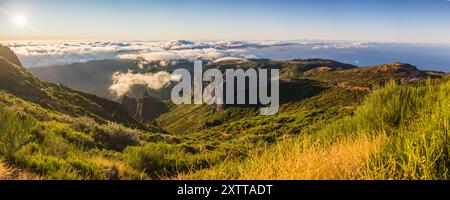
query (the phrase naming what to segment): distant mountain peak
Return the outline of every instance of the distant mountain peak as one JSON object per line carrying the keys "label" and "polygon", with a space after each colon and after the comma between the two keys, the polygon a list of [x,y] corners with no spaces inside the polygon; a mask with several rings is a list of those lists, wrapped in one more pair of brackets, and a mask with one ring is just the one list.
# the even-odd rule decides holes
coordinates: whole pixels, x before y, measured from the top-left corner
{"label": "distant mountain peak", "polygon": [[19,59],[15,53],[8,47],[2,46],[0,44],[0,57],[2,57],[8,61],[16,65],[21,66],[23,66],[22,65]]}
{"label": "distant mountain peak", "polygon": [[386,70],[404,71],[414,71],[418,70],[417,67],[410,64],[398,62],[393,62],[395,63],[390,63],[380,66],[381,69]]}

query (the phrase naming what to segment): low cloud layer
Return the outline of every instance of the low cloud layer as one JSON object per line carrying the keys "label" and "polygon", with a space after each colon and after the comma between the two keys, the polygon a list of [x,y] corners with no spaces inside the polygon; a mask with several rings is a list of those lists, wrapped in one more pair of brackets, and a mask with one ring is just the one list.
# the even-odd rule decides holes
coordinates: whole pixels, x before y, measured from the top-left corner
{"label": "low cloud layer", "polygon": [[112,59],[136,59],[145,64],[149,62],[161,62],[161,66],[169,64],[173,61],[184,59],[189,60],[201,59],[214,61],[230,57],[242,59],[263,58],[267,57],[258,50],[270,48],[297,47],[306,48],[312,50],[319,49],[342,48],[367,48],[372,44],[357,42],[334,42],[312,41],[221,41],[199,42],[183,40],[178,40],[174,41],[145,41],[123,42],[91,42],[75,41],[71,42],[55,41],[3,42],[2,44],[10,47],[18,55],[25,67],[40,67],[71,64],[77,62],[85,62],[93,60]]}
{"label": "low cloud layer", "polygon": [[182,76],[178,75],[174,75],[170,73],[165,71],[161,71],[156,73],[146,73],[144,74],[134,73],[130,71],[126,73],[117,72],[112,75],[113,84],[110,86],[109,91],[113,94],[119,97],[124,95],[130,91],[134,85],[141,85],[153,89],[158,90],[168,86],[172,82],[177,82],[181,81]]}

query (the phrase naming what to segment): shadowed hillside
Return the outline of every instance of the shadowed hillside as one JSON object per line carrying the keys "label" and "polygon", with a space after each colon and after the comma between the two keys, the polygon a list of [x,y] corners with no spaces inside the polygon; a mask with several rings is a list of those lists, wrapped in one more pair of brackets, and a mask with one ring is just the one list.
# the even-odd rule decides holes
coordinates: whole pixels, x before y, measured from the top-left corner
{"label": "shadowed hillside", "polygon": [[[115,121],[130,126],[139,126],[141,125],[128,116],[126,109],[120,104],[104,99],[98,97],[94,95],[86,94],[60,85],[44,82],[35,77],[26,71],[23,67],[12,62],[8,59],[0,55],[0,89],[13,95],[28,101],[38,104],[43,107],[51,110],[56,111],[73,116],[88,116],[101,122],[110,121]],[[11,51],[3,50],[6,55],[14,60],[17,59]]]}
{"label": "shadowed hillside", "polygon": [[[55,66],[39,68],[30,68],[29,71],[37,77],[43,80],[64,85],[77,90],[96,95],[100,97],[106,98],[117,101],[121,98],[110,93],[109,88],[112,84],[112,75],[116,72],[126,72],[130,71],[142,73],[151,72],[155,72],[159,68],[170,71],[176,68],[183,67],[191,67],[191,62],[179,62],[174,65],[161,67],[158,63],[148,65],[143,68],[139,67],[139,62],[132,60],[100,60],[98,61],[92,61],[84,63],[78,63],[62,66]],[[148,92],[152,96],[165,100],[170,98],[170,88],[161,90],[154,90],[137,86],[126,95],[136,98],[141,97],[144,92]]]}

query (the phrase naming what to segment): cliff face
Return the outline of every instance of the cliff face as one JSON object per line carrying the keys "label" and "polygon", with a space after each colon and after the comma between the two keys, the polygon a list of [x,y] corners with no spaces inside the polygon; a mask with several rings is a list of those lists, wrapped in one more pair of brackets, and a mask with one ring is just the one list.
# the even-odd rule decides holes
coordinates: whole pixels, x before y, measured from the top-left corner
{"label": "cliff face", "polygon": [[146,92],[145,92],[141,98],[137,99],[131,98],[127,96],[124,96],[122,101],[122,105],[128,110],[130,116],[131,116],[138,121],[144,123],[152,121],[161,115],[169,111],[168,107],[160,100],[156,98],[151,96]]}
{"label": "cliff face", "polygon": [[122,104],[128,112],[129,114],[129,116],[134,117],[136,115],[137,109],[137,100],[133,98],[131,98],[125,95],[122,100]]}

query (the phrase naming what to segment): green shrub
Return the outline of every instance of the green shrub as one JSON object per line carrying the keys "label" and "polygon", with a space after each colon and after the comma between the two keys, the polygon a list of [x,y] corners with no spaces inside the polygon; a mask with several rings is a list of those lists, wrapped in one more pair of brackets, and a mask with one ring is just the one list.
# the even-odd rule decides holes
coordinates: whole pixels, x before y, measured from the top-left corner
{"label": "green shrub", "polygon": [[118,151],[123,151],[126,147],[131,146],[135,146],[140,144],[140,142],[136,135],[136,132],[133,130],[114,123],[109,123],[105,126],[96,126],[92,134],[94,139],[101,149],[102,148]]}
{"label": "green shrub", "polygon": [[178,149],[176,149],[169,145],[160,143],[150,143],[142,147],[130,147],[126,148],[125,153],[127,156],[127,160],[129,164],[140,171],[144,171],[153,176],[173,170],[174,164],[174,160],[170,159],[168,155],[170,154],[177,153]]}
{"label": "green shrub", "polygon": [[17,155],[18,150],[26,144],[30,139],[30,134],[31,130],[35,123],[35,122],[32,118],[1,108],[0,109],[0,154],[4,156],[8,161],[14,162],[14,158],[20,155]]}
{"label": "green shrub", "polygon": [[425,180],[446,179],[450,179],[450,156],[449,152],[450,148],[450,80],[441,84],[431,83],[429,82],[426,88],[421,88],[421,95],[418,99],[421,103],[420,110],[416,112],[413,119],[409,120],[406,126],[399,128],[394,136],[387,141],[382,150],[378,153],[373,155],[368,164],[368,171],[366,175],[368,179],[402,179]]}

